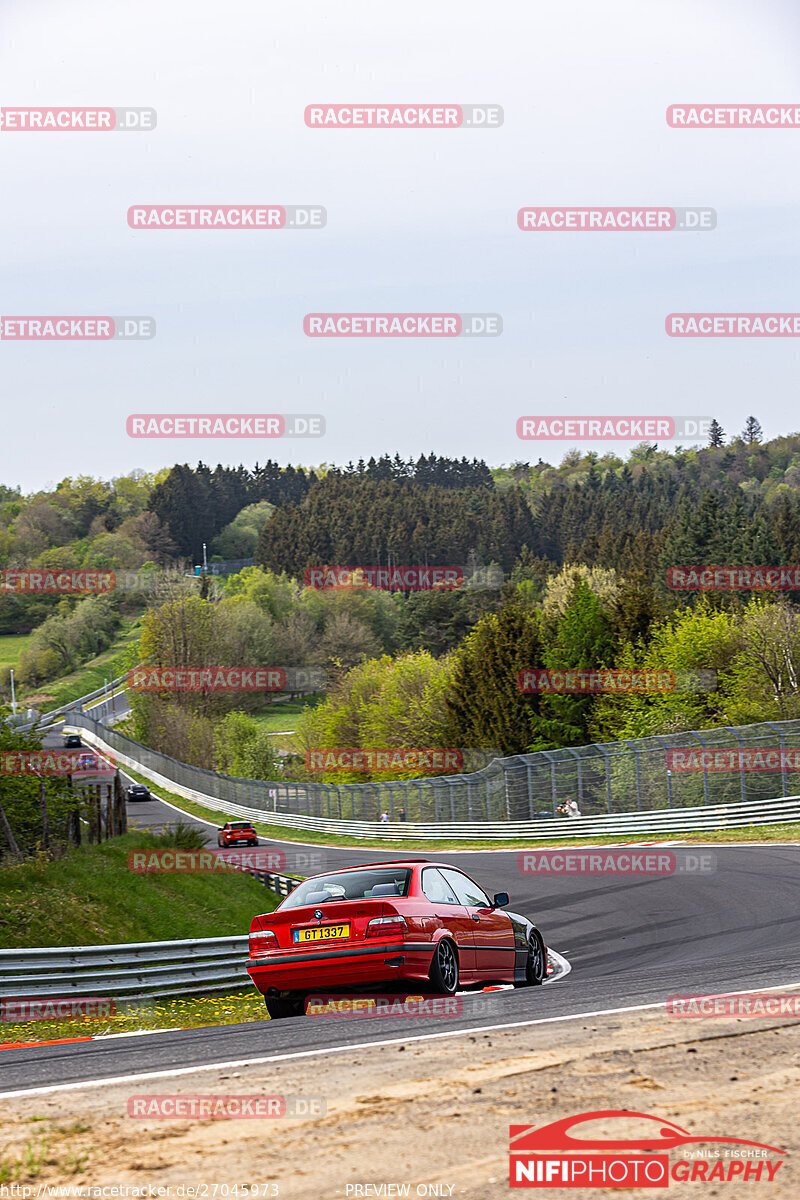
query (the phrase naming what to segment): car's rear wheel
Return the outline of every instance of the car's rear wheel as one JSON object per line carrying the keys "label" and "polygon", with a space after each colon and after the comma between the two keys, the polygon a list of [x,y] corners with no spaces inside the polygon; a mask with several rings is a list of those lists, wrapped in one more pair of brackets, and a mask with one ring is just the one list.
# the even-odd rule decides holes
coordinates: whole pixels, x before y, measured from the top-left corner
{"label": "car's rear wheel", "polygon": [[525,986],[539,986],[545,981],[547,966],[547,955],[543,940],[538,932],[532,931],[529,938],[528,949],[525,971]]}
{"label": "car's rear wheel", "polygon": [[268,995],[264,997],[265,1005],[271,1020],[293,1017],[300,1015],[304,1012],[303,996],[291,995],[281,996]]}
{"label": "car's rear wheel", "polygon": [[446,938],[442,938],[437,944],[431,964],[429,975],[430,981],[434,989],[438,992],[450,995],[454,994],[458,988],[459,976],[459,968],[456,950],[452,942]]}

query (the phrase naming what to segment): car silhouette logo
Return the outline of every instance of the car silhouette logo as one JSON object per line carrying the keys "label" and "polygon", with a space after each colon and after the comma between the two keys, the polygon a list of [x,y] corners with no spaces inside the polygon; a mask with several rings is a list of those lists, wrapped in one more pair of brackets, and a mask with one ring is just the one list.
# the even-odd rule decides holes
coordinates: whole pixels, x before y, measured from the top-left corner
{"label": "car silhouette logo", "polygon": [[316,909],[314,913],[315,918],[320,920],[324,917],[323,916],[322,910],[318,909]]}

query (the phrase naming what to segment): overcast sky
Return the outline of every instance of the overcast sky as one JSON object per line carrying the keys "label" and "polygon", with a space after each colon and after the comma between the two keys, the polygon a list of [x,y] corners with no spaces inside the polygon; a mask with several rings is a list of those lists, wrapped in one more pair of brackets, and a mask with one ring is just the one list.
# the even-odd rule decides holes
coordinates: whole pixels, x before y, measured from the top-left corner
{"label": "overcast sky", "polygon": [[[798,339],[673,339],[663,323],[669,311],[800,311],[797,252],[800,130],[671,130],[664,110],[679,102],[800,102],[797,5],[781,0],[568,0],[557,4],[411,0],[396,6],[363,2],[271,4],[241,0],[141,0],[137,3],[3,0],[0,102],[4,106],[152,106],[159,113],[156,131],[137,133],[1,133],[2,315],[151,315],[158,325],[153,341],[95,344],[0,341],[2,384],[0,482],[30,490],[82,472],[105,477],[182,462],[340,462],[385,452],[480,456],[493,464],[521,459],[559,461],[570,444],[520,442],[516,418],[527,414],[709,414],[732,436],[754,412],[769,437],[800,429],[797,407]],[[125,420],[133,412],[314,412],[326,416],[328,435],[315,441],[131,440]],[[715,232],[522,234],[515,221],[522,205],[710,205],[719,215]],[[302,330],[306,312],[500,312],[505,331],[493,339],[309,339]],[[506,114],[501,129],[319,130],[304,126],[306,104],[352,102],[496,103]],[[125,216],[131,204],[324,204],[328,225],[320,231],[131,230]]]}

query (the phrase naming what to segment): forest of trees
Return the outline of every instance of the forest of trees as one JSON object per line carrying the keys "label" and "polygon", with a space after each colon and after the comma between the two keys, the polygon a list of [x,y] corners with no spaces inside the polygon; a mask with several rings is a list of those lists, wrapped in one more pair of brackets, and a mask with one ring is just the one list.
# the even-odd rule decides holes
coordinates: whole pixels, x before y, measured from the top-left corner
{"label": "forest of trees", "polygon": [[[63,480],[54,491],[25,497],[10,487],[0,491],[0,565],[147,567],[166,582],[138,600],[147,607],[142,644],[131,651],[163,661],[170,643],[161,636],[180,617],[182,665],[313,666],[326,670],[331,694],[300,726],[305,741],[342,729],[337,715],[363,708],[357,720],[342,717],[351,737],[374,737],[386,720],[369,706],[390,703],[393,688],[408,689],[417,717],[434,712],[429,697],[438,696],[436,721],[414,725],[423,745],[452,744],[512,753],[712,724],[800,716],[799,594],[681,593],[666,587],[667,567],[685,565],[800,565],[800,435],[764,443],[755,417],[732,443],[713,425],[708,448],[667,451],[643,443],[626,457],[569,451],[559,465],[516,463],[490,470],[484,462],[422,456],[414,461],[395,456],[307,470],[268,463],[256,469],[178,465],[153,477],[139,473],[104,483],[85,478]],[[257,772],[271,763],[268,744],[249,721],[258,699],[159,696],[136,701],[138,734],[181,758]],[[36,628],[20,672],[34,680],[68,668],[107,644],[119,622],[118,597],[89,600],[0,594],[0,631]],[[515,673],[526,668],[659,666],[713,672],[711,690],[663,697],[543,696],[520,694]],[[488,586],[391,594],[377,589],[319,591],[302,585],[305,566],[340,565],[498,565],[502,582]],[[255,558],[255,564],[210,587],[188,576],[204,541],[218,557]],[[395,736],[410,736],[411,723],[397,719]]]}

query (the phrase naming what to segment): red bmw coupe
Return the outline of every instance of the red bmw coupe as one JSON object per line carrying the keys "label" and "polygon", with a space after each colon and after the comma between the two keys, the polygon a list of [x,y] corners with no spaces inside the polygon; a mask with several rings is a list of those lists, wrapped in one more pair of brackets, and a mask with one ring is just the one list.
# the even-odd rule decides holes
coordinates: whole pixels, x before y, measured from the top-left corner
{"label": "red bmw coupe", "polygon": [[497,893],[491,900],[479,885],[459,869],[426,860],[406,860],[347,868],[304,880],[273,912],[255,916],[250,924],[248,974],[263,996],[271,1019],[302,1014],[306,993],[316,990],[390,989],[406,982],[414,987],[427,982],[437,993],[454,994],[459,987],[491,982],[506,982],[521,986],[542,984],[546,975],[547,952],[542,934],[524,915],[502,911],[509,902],[508,893]]}

